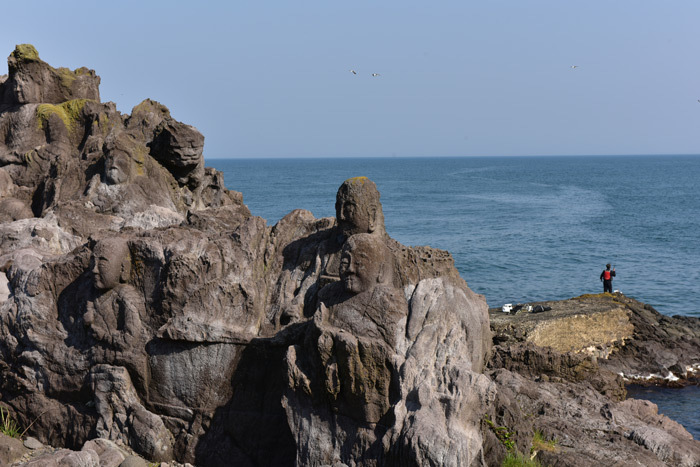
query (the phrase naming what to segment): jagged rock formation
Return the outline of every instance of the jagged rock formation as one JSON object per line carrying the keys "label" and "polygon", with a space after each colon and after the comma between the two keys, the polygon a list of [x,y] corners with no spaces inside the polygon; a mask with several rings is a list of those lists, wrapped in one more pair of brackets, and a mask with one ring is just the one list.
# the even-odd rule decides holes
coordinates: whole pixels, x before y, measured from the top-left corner
{"label": "jagged rock formation", "polygon": [[365,178],[351,179],[338,190],[338,223],[333,219],[315,219],[307,212],[295,210],[273,227],[248,212],[240,194],[225,189],[221,174],[203,166],[203,136],[194,128],[174,120],[163,105],[148,99],[123,116],[112,103],[99,102],[99,77],[91,70],[55,69],[42,61],[33,46],[21,45],[9,56],[9,76],[2,80],[0,95],[1,266],[2,398],[41,441],[76,449],[95,437],[124,443],[150,460],[176,459],[206,465],[257,464],[280,465],[344,462],[383,463],[391,457],[417,463],[483,463],[480,418],[493,395],[493,385],[481,372],[491,343],[485,299],[468,290],[447,253],[425,247],[416,249],[402,246],[385,234],[377,187]]}
{"label": "jagged rock formation", "polygon": [[[571,393],[593,375],[582,410],[604,414],[603,405],[635,427],[619,457],[622,461],[648,460],[693,462],[700,459],[692,440],[674,444],[688,433],[675,425],[661,441],[648,426],[671,425],[651,407],[619,402],[620,386],[574,355],[552,355],[552,372],[566,376],[542,386],[523,375],[512,357],[508,368],[487,368],[492,342],[486,300],[469,289],[446,252],[426,247],[405,247],[387,235],[377,186],[365,177],[350,178],[338,189],[335,218],[316,219],[307,211],[295,210],[271,227],[248,211],[239,193],[225,189],[221,173],[203,166],[203,136],[194,128],[174,120],[165,106],[147,99],[125,116],[99,98],[99,77],[91,70],[55,69],[41,60],[33,46],[20,45],[9,58],[9,76],[0,77],[0,401],[41,442],[82,452],[60,454],[92,465],[116,454],[108,443],[130,447],[148,460],[190,462],[200,465],[496,465],[507,452],[492,423],[509,424],[516,433],[517,448],[526,451],[538,419],[525,416],[539,404],[555,406],[543,393],[562,402],[552,417],[572,421]],[[566,432],[564,426],[546,431],[553,437]]]}

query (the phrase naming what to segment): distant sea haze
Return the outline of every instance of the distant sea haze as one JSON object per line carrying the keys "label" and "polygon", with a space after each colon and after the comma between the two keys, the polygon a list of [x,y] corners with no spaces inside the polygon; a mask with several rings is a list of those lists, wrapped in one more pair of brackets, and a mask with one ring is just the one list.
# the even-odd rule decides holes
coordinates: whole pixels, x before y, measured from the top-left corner
{"label": "distant sea haze", "polygon": [[269,159],[208,159],[206,164],[223,172],[227,188],[241,192],[252,214],[265,218],[270,226],[295,208],[307,209],[317,217],[334,216],[335,193],[343,180],[364,175],[375,181],[380,191],[388,234],[405,245],[428,245],[450,251],[458,269],[472,290],[485,296],[489,306],[561,299],[604,291],[599,277],[607,262],[616,266],[613,288],[651,305],[663,314],[700,316],[700,228],[700,156],[662,156],[605,156],[418,158]]}

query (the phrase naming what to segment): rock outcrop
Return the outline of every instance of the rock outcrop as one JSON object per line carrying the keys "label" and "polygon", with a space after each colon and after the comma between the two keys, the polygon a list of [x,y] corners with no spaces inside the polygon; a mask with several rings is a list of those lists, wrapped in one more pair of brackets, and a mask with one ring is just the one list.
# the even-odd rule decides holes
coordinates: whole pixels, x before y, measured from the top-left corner
{"label": "rock outcrop", "polygon": [[[532,307],[548,310],[540,313],[524,312],[509,314],[492,309],[490,315],[495,344],[487,371],[497,385],[499,393],[494,419],[516,431],[528,433],[539,431],[548,439],[556,439],[558,449],[538,452],[536,457],[545,465],[618,465],[636,463],[643,465],[700,465],[700,445],[682,426],[658,413],[657,407],[651,402],[626,398],[625,385],[630,383],[674,385],[697,384],[700,371],[700,320],[696,318],[663,316],[651,307],[619,293],[580,296],[568,300],[531,303]],[[503,448],[495,441],[496,450]]]}
{"label": "rock outcrop", "polygon": [[100,79],[92,69],[80,68],[73,71],[63,67],[56,69],[41,60],[37,51],[32,45],[23,44],[17,46],[8,59],[9,74],[0,91],[0,97],[3,103],[10,104],[59,104],[76,99],[86,99],[99,101],[99,89]]}
{"label": "rock outcrop", "polygon": [[201,465],[281,465],[333,463],[385,464],[432,463],[483,464],[481,416],[495,396],[493,383],[482,373],[491,343],[486,301],[469,290],[446,251],[401,246],[386,234],[378,189],[365,177],[350,179],[339,189],[336,218],[316,219],[306,211],[293,211],[272,228],[247,210],[240,194],[225,189],[221,174],[204,166],[204,138],[195,128],[174,120],[165,106],[147,99],[125,116],[99,98],[99,77],[91,70],[56,69],[42,61],[33,46],[20,45],[9,58],[9,74],[0,85],[0,268],[1,400],[40,442],[77,450],[94,438],[123,444],[150,460],[191,462]]}
{"label": "rock outcrop", "polygon": [[[512,358],[509,354],[520,353],[533,346],[548,347],[559,355],[566,355],[569,359],[594,362],[600,369],[620,376],[625,383],[648,384],[659,384],[669,386],[680,386],[697,383],[700,375],[700,320],[691,317],[662,315],[652,307],[620,293],[609,294],[585,295],[567,300],[533,303],[529,305],[549,310],[541,313],[520,312],[512,314],[491,310],[490,320],[494,333],[494,342],[499,344],[495,353],[499,367],[507,367],[514,362],[525,359],[521,357]],[[528,365],[533,377],[536,373],[544,374],[548,373],[530,361]]]}
{"label": "rock outcrop", "polygon": [[[165,106],[147,99],[125,116],[99,98],[99,78],[92,69],[56,69],[42,61],[33,46],[20,45],[9,58],[9,75],[0,79],[0,402],[39,444],[61,447],[31,461],[90,465],[143,460],[208,465],[498,465],[508,452],[527,452],[535,428],[561,440],[559,454],[541,453],[554,463],[575,459],[691,465],[700,460],[697,443],[678,425],[657,414],[653,405],[621,400],[624,392],[618,376],[588,358],[542,340],[525,348],[493,347],[485,298],[469,290],[447,251],[401,245],[386,233],[378,188],[364,176],[349,179],[337,190],[335,218],[316,219],[307,211],[295,210],[272,226],[249,212],[239,193],[225,189],[222,174],[204,166],[204,138],[195,128],[173,119]],[[598,433],[606,433],[626,447],[613,456],[616,446],[592,444]],[[575,430],[566,424],[583,416],[589,420]],[[591,440],[584,448],[574,449],[577,439]],[[624,340],[633,332],[625,328],[617,338]],[[529,359],[543,363],[536,370]],[[628,320],[636,331],[642,324]]]}

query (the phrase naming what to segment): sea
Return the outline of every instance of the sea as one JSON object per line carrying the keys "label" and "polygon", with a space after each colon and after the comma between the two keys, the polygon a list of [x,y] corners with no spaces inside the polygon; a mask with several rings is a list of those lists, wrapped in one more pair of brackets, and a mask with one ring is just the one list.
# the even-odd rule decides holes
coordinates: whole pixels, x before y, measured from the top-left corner
{"label": "sea", "polygon": [[[700,316],[700,155],[630,155],[626,156],[565,156],[377,158],[315,158],[207,159],[205,164],[223,172],[227,188],[241,192],[250,211],[273,225],[294,209],[307,209],[317,218],[335,216],[334,205],[337,188],[349,177],[366,176],[375,182],[380,192],[387,234],[403,244],[412,246],[427,245],[451,252],[455,265],[472,290],[484,295],[490,307],[547,300],[557,300],[604,291],[599,277],[608,262],[617,270],[612,288],[648,304],[665,315]],[[668,396],[675,393],[659,389],[655,402],[699,439],[700,387],[693,386],[680,397]]]}

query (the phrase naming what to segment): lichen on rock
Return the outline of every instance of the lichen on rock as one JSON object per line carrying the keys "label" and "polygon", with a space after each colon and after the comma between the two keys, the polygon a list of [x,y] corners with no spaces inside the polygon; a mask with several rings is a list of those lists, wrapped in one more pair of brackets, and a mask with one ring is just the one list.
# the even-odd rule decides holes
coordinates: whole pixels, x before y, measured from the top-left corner
{"label": "lichen on rock", "polygon": [[54,114],[60,118],[66,128],[70,133],[74,132],[82,113],[84,107],[87,99],[75,99],[59,104],[39,104],[36,111],[38,121],[39,129],[43,129],[47,123],[50,116]]}
{"label": "lichen on rock", "polygon": [[34,46],[30,44],[19,44],[12,53],[11,56],[14,60],[19,61],[36,61],[40,60],[38,52]]}

